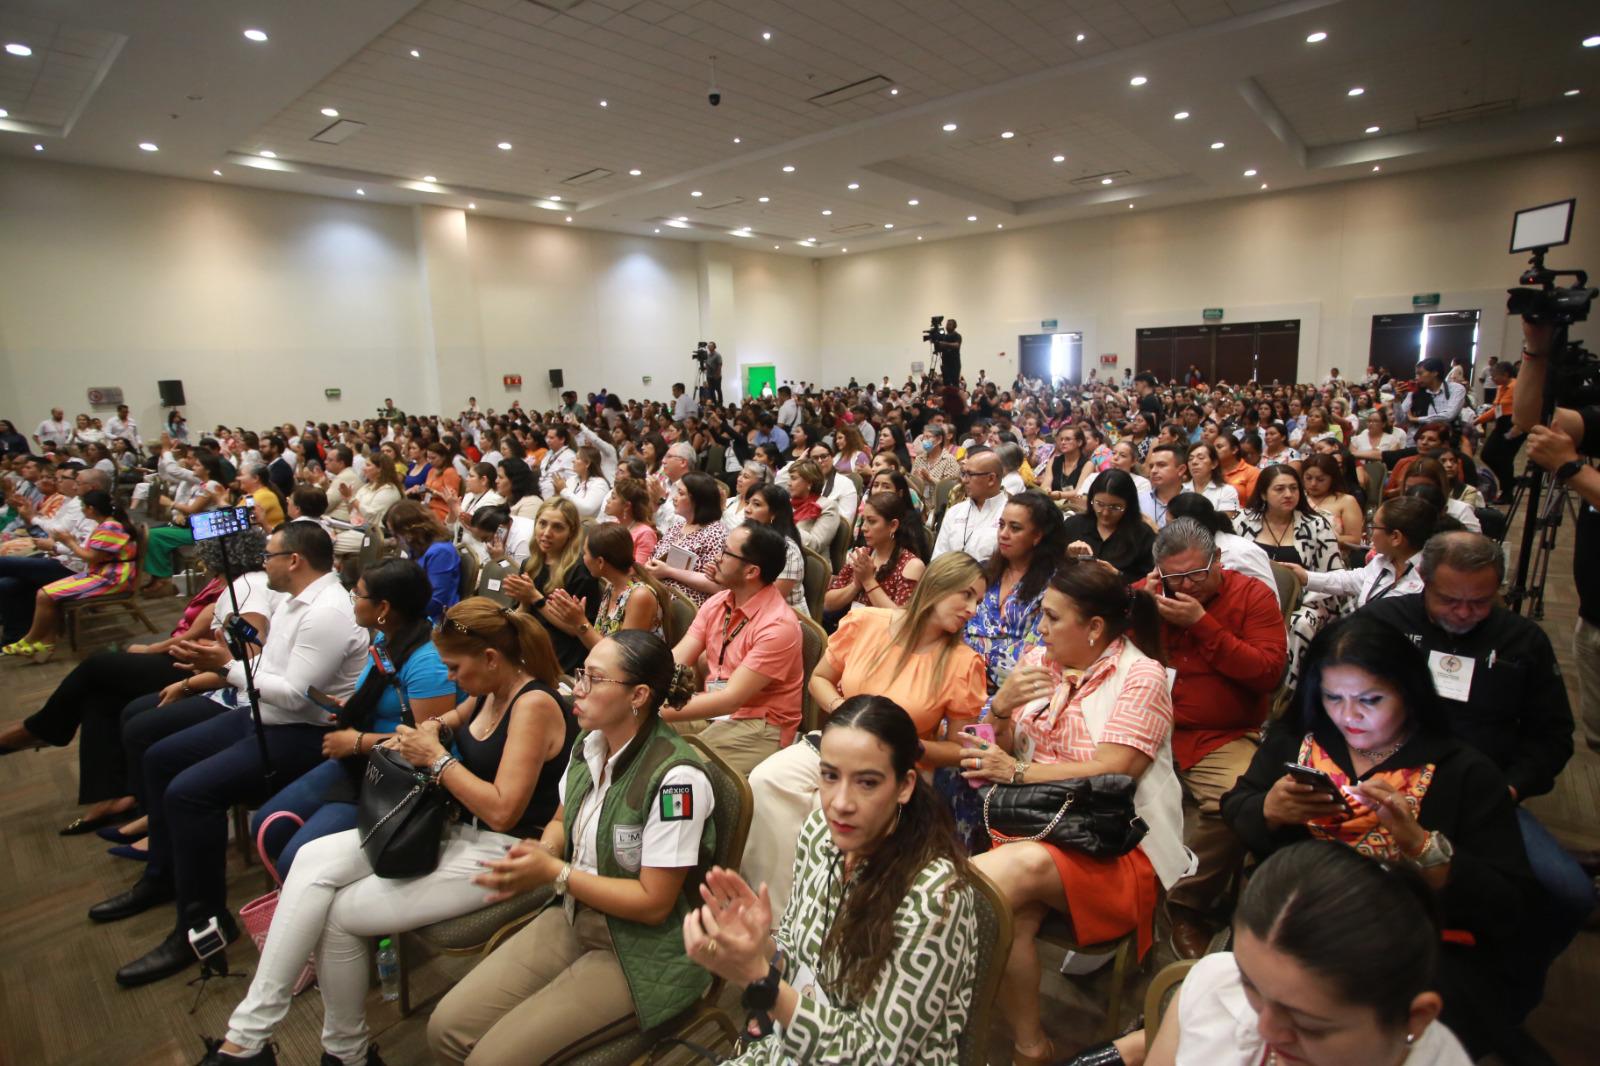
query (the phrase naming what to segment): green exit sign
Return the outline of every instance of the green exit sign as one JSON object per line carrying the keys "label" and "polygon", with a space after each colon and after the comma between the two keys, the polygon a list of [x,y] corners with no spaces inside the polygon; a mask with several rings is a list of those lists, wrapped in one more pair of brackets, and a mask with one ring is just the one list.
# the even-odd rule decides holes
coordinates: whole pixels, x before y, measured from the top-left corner
{"label": "green exit sign", "polygon": [[1437,306],[1440,302],[1440,293],[1424,293],[1422,294],[1415,294],[1412,298],[1412,303],[1413,307]]}
{"label": "green exit sign", "polygon": [[1203,310],[1203,320],[1208,321],[1219,321],[1223,319],[1225,311],[1221,308],[1208,308]]}
{"label": "green exit sign", "polygon": [[1054,319],[1050,319],[1046,320],[1041,320],[1041,329],[1048,331],[1052,331],[1058,329],[1058,320]]}
{"label": "green exit sign", "polygon": [[342,390],[338,388],[328,388],[324,390],[325,398],[329,400],[337,400],[341,398],[342,394]]}

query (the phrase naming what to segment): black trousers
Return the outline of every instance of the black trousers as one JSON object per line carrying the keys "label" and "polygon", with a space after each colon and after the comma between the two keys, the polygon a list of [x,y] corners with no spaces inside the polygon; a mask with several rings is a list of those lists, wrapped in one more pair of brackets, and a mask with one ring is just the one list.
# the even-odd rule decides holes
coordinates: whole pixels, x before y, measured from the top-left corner
{"label": "black trousers", "polygon": [[121,727],[127,788],[149,812],[144,765],[146,753],[155,744],[169,736],[224,713],[228,708],[204,695],[183,698],[162,706],[157,705],[160,697],[158,692],[139,697],[127,704],[121,712]]}
{"label": "black trousers", "polygon": [[1515,459],[1526,437],[1520,436],[1514,439],[1507,437],[1513,421],[1508,415],[1496,419],[1493,430],[1485,442],[1481,451],[1480,459],[1495,475],[1498,481],[1503,500],[1509,501],[1514,491]]}
{"label": "black trousers", "polygon": [[129,702],[189,677],[168,655],[101,651],[84,660],[67,675],[39,710],[23,722],[29,733],[55,746],[66,746],[80,729],[79,762],[80,772],[79,803],[88,804],[130,795],[122,737],[122,711]]}
{"label": "black trousers", "polygon": [[958,386],[961,374],[961,357],[959,352],[954,353],[944,352],[940,354],[942,379],[945,386]]}

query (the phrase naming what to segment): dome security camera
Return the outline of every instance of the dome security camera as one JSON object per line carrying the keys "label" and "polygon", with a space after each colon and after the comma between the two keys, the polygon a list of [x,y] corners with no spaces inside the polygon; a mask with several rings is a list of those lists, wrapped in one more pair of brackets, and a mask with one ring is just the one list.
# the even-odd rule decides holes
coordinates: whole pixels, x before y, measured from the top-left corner
{"label": "dome security camera", "polygon": [[721,104],[722,95],[719,91],[713,90],[708,93],[707,98],[709,105],[715,107]]}

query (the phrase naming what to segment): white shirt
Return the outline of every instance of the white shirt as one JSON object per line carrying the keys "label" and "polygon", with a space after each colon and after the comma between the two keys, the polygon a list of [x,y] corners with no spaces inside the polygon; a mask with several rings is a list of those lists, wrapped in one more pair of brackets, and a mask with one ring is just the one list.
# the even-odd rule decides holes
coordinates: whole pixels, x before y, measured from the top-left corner
{"label": "white shirt", "polygon": [[71,439],[74,425],[63,420],[55,421],[47,419],[40,422],[36,431],[36,435],[41,442],[52,441],[65,446]]}
{"label": "white shirt", "polygon": [[536,519],[522,516],[512,516],[506,544],[506,554],[520,566],[530,555],[530,545],[536,529]]}
{"label": "white shirt", "polygon": [[847,524],[853,524],[859,503],[859,494],[852,479],[843,471],[836,471],[833,480],[833,487],[823,495],[835,501],[839,509],[841,521]]}
{"label": "white shirt", "polygon": [[1267,586],[1276,599],[1277,593],[1277,583],[1271,567],[1271,561],[1264,548],[1252,539],[1228,533],[1218,533],[1213,536],[1220,553],[1223,568],[1257,579]]}
{"label": "white shirt", "polygon": [[[614,825],[614,839],[606,843],[621,866],[632,873],[643,867],[670,869],[696,866],[700,860],[699,847],[705,823],[712,813],[716,801],[707,774],[695,767],[681,764],[663,775],[661,796],[666,796],[668,788],[687,789],[688,809],[686,816],[664,816],[660,797],[650,798],[645,826]],[[615,763],[630,745],[626,745],[608,758],[604,757],[605,738],[598,730],[587,735],[581,748],[574,748],[571,758],[586,760],[593,784],[573,818],[572,864],[575,869],[598,875],[598,830],[602,803],[613,782]],[[566,803],[567,773],[563,770],[558,787],[560,803]]]}
{"label": "white shirt", "polygon": [[463,498],[460,513],[464,516],[470,516],[480,509],[499,506],[503,506],[505,501],[495,490],[489,489],[482,493],[476,494],[470,494]]}
{"label": "white shirt", "polygon": [[581,518],[593,518],[597,516],[611,488],[602,477],[590,477],[579,484],[574,479],[569,479],[561,496],[572,501],[577,509]]}
{"label": "white shirt", "polygon": [[[329,714],[312,703],[304,694],[311,685],[336,698],[345,699],[352,695],[368,651],[368,632],[354,621],[351,599],[334,572],[322,575],[273,613],[265,644],[252,670],[260,697],[262,720],[267,725],[304,724],[329,725]],[[243,701],[244,670],[241,662],[235,661],[228,666],[227,677]]]}
{"label": "white shirt", "polygon": [[1396,403],[1395,423],[1406,426],[1408,443],[1414,443],[1416,430],[1422,426],[1431,423],[1449,424],[1457,419],[1467,398],[1467,388],[1462,384],[1448,380],[1442,383],[1438,392],[1433,394],[1433,400],[1426,414],[1416,417],[1411,415],[1412,393],[1401,397]]}
{"label": "white shirt", "polygon": [[800,421],[797,402],[792,397],[783,402],[780,406],[776,418],[776,424],[790,432]]}
{"label": "white shirt", "polygon": [[563,444],[558,449],[549,451],[540,467],[540,479],[541,495],[547,499],[557,495],[554,485],[554,476],[559,473],[568,481],[572,481],[575,457],[573,449]]}
{"label": "white shirt", "polygon": [[1361,568],[1323,572],[1307,571],[1307,591],[1329,593],[1340,596],[1355,596],[1357,608],[1385,596],[1422,592],[1424,583],[1414,560],[1408,561],[1404,572],[1397,575],[1393,561],[1380,553]]}
{"label": "white shirt", "polygon": [[1448,515],[1459,520],[1468,531],[1475,533],[1482,533],[1482,528],[1474,510],[1461,500],[1451,498],[1446,500],[1446,510]]}
{"label": "white shirt", "polygon": [[698,416],[699,412],[698,404],[690,394],[686,392],[674,398],[673,405],[673,420],[680,422],[689,417]]}
{"label": "white shirt", "polygon": [[616,449],[611,443],[595,433],[586,426],[580,425],[577,430],[577,444],[588,445],[597,449],[601,456],[601,472],[608,482],[615,482],[618,463],[618,454]]}
{"label": "white shirt", "polygon": [[1001,488],[1009,495],[1014,495],[1025,491],[1026,485],[1019,471],[1011,471],[1003,476],[1001,480]]}
{"label": "white shirt", "polygon": [[930,560],[952,551],[965,551],[981,563],[986,561],[995,553],[999,518],[1009,498],[1006,493],[1002,492],[976,506],[969,498],[948,508],[940,528]]}
{"label": "white shirt", "polygon": [[126,440],[136,448],[140,447],[141,442],[136,422],[131,418],[125,420],[114,416],[105,423],[105,433],[112,438],[118,438]]}
{"label": "white shirt", "polygon": [[[1232,952],[1220,952],[1202,957],[1185,978],[1178,1001],[1177,1023],[1180,1027],[1176,1060],[1177,1066],[1258,1066],[1267,1054],[1258,1028],[1258,1017],[1246,998],[1238,965]],[[1405,1066],[1471,1066],[1472,1061],[1452,1032],[1437,1020],[1424,1030],[1407,1054]]]}
{"label": "white shirt", "polygon": [[1241,508],[1237,490],[1227,483],[1218,484],[1213,482],[1198,490],[1192,483],[1185,483],[1184,492],[1198,492],[1210,502],[1215,510],[1222,512],[1238,512]]}

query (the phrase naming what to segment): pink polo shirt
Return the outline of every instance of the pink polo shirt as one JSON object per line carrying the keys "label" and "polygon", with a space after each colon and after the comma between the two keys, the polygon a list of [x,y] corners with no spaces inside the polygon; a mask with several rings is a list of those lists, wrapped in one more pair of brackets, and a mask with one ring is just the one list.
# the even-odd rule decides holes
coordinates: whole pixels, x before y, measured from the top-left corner
{"label": "pink polo shirt", "polygon": [[732,719],[762,718],[781,730],[781,745],[789,745],[801,720],[803,670],[801,626],[794,611],[775,586],[768,586],[740,607],[733,603],[731,590],[712,595],[699,610],[689,633],[704,642],[708,683],[727,680],[741,664],[769,679],[768,684],[753,700],[732,714]]}

